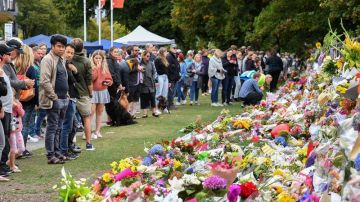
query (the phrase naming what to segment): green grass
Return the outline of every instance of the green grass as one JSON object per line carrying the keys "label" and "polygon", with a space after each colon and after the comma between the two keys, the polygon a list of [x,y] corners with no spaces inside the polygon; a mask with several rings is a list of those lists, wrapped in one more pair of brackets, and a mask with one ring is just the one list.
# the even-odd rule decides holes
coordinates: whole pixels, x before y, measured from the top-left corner
{"label": "green grass", "polygon": [[[83,177],[93,179],[106,170],[110,168],[109,163],[116,161],[126,157],[144,155],[144,142],[148,145],[166,140],[169,140],[185,134],[178,132],[180,129],[195,121],[197,116],[201,116],[203,122],[209,123],[215,120],[215,119],[223,108],[218,108],[210,107],[210,96],[201,96],[200,100],[201,106],[179,106],[177,110],[173,110],[170,114],[161,115],[160,118],[156,118],[138,119],[138,124],[128,126],[116,127],[105,127],[101,130],[104,138],[92,141],[96,149],[95,151],[83,151],[77,160],[64,163],[65,169],[78,178]],[[45,149],[34,150],[34,156],[29,159],[18,160],[17,162],[23,172],[11,175],[11,179],[18,183],[32,186],[46,187],[51,188],[54,184],[58,183],[61,176],[60,172],[63,165],[48,165],[45,154]],[[241,109],[239,102],[226,108],[230,110],[231,114],[240,113]],[[83,149],[85,146],[85,142],[78,137],[78,143]]]}

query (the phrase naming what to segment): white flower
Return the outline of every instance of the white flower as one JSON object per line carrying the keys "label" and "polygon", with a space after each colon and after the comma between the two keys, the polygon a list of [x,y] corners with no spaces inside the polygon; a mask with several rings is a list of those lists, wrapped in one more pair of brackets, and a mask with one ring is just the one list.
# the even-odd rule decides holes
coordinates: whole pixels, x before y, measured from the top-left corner
{"label": "white flower", "polygon": [[144,173],[147,169],[147,166],[143,165],[139,165],[137,168],[137,171]]}
{"label": "white flower", "polygon": [[170,202],[182,202],[183,200],[179,198],[178,197],[178,192],[174,191],[170,192],[165,198],[160,197],[158,198],[162,200],[156,200],[156,199],[155,197],[155,201]]}
{"label": "white flower", "polygon": [[171,180],[169,179],[168,181],[171,187],[171,190],[177,191],[177,193],[184,190],[183,184],[184,186],[184,180],[182,179],[177,179],[177,177],[175,177]]}
{"label": "white flower", "polygon": [[184,184],[186,185],[190,185],[194,184],[198,185],[202,183],[200,181],[195,174],[186,174],[183,176]]}
{"label": "white flower", "polygon": [[156,166],[148,166],[146,170],[146,173],[151,174],[155,173],[157,168]]}

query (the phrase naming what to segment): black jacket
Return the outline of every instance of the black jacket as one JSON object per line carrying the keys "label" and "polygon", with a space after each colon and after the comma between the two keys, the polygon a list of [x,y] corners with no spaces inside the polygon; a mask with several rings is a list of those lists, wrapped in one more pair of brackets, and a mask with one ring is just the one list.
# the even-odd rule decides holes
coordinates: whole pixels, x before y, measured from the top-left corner
{"label": "black jacket", "polygon": [[69,63],[70,64],[72,63],[66,62],[66,67],[68,75],[68,79],[69,93],[70,98],[80,98],[79,93],[76,87],[76,83],[79,82],[80,82],[81,79],[78,73],[76,74],[73,73],[68,67]]}
{"label": "black jacket", "polygon": [[237,73],[238,65],[236,64],[230,63],[230,61],[225,57],[227,56],[223,56],[221,59],[223,67],[227,72],[227,75],[232,76],[237,76],[238,71]]}
{"label": "black jacket", "polygon": [[166,57],[169,64],[169,70],[168,75],[169,83],[176,83],[180,78],[180,66],[177,60],[177,59],[176,55],[170,52],[169,53]]}
{"label": "black jacket", "polygon": [[257,71],[257,69],[255,65],[255,62],[251,59],[250,58],[246,61],[245,65],[245,69],[246,71],[250,71],[254,70]]}
{"label": "black jacket", "polygon": [[109,70],[113,80],[113,86],[117,88],[122,83],[121,76],[121,70],[120,66],[118,62],[112,58],[107,58],[107,62]]}
{"label": "black jacket", "polygon": [[121,84],[124,88],[125,86],[125,92],[128,92],[129,84],[129,76],[130,70],[128,64],[127,65],[126,61],[122,61],[119,65],[120,65],[120,72]]}
{"label": "black jacket", "polygon": [[[6,96],[7,94],[7,85],[3,77],[0,77],[0,96]],[[0,99],[0,111],[2,108],[2,103]]]}
{"label": "black jacket", "polygon": [[168,73],[169,67],[166,67],[164,63],[163,65],[163,63],[159,57],[157,57],[154,62],[157,74],[160,75],[164,75],[164,74],[168,75]]}
{"label": "black jacket", "polygon": [[283,69],[283,63],[281,59],[281,58],[276,55],[273,55],[267,59],[266,64],[267,65],[269,66],[268,72],[281,72]]}

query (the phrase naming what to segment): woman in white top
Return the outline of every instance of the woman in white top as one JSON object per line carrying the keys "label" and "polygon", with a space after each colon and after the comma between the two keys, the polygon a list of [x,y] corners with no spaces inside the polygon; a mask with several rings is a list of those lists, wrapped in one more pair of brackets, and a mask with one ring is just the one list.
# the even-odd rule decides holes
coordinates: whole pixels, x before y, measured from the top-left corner
{"label": "woman in white top", "polygon": [[211,106],[217,107],[218,106],[223,106],[222,104],[218,103],[218,90],[221,80],[223,80],[225,77],[225,71],[222,64],[221,58],[220,58],[222,55],[223,54],[221,50],[217,49],[216,49],[214,53],[214,56],[210,59],[209,63],[209,67],[208,71],[209,77],[211,80],[212,85],[211,98]]}

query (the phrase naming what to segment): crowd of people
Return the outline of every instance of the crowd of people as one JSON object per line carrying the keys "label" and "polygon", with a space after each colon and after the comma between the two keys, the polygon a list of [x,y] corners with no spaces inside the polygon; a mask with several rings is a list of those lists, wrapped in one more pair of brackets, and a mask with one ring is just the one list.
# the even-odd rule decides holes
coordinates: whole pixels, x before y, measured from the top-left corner
{"label": "crowd of people", "polygon": [[[52,35],[49,48],[44,44],[23,44],[21,40],[15,38],[0,44],[0,119],[0,151],[1,155],[0,172],[0,181],[8,181],[7,175],[21,171],[15,163],[15,159],[28,158],[32,155],[27,149],[27,144],[44,139],[48,164],[62,164],[66,161],[78,158],[82,149],[74,143],[76,132],[83,131],[86,144],[85,149],[89,151],[96,150],[90,140],[101,138],[102,116],[106,108],[109,125],[121,125],[117,116],[123,116],[127,119],[137,119],[138,108],[142,109],[142,118],[147,118],[150,109],[152,116],[157,117],[187,103],[188,95],[190,105],[199,105],[199,94],[206,96],[210,94],[211,107],[229,106],[234,102],[242,102],[246,105],[259,103],[263,96],[263,91],[274,91],[280,78],[286,79],[291,68],[300,68],[300,61],[286,53],[281,56],[274,50],[268,52],[254,51],[249,47],[240,47],[232,46],[224,52],[219,49],[203,49],[198,51],[190,50],[185,54],[173,43],[169,48],[163,47],[159,48],[149,43],[142,49],[137,46],[121,47],[111,47],[107,54],[101,50],[97,50],[87,57],[82,40],[76,37],[69,44],[63,35]],[[95,130],[92,132],[92,119],[96,119]],[[221,102],[217,99],[221,85]],[[110,113],[119,109],[123,111],[118,114]],[[126,124],[135,122],[122,121]],[[46,129],[42,130],[44,124]]]}

